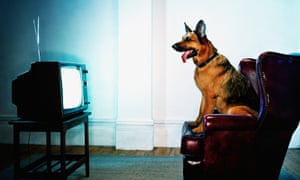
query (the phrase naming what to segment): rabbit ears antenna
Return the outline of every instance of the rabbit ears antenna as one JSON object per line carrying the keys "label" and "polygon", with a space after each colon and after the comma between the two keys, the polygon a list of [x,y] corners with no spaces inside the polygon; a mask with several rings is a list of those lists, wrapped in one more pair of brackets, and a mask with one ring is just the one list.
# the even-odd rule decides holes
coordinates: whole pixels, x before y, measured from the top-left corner
{"label": "rabbit ears antenna", "polygon": [[39,61],[41,61],[40,45],[40,41],[39,28],[39,16],[37,16],[37,19],[33,19],[33,25],[35,36],[37,46],[38,60]]}

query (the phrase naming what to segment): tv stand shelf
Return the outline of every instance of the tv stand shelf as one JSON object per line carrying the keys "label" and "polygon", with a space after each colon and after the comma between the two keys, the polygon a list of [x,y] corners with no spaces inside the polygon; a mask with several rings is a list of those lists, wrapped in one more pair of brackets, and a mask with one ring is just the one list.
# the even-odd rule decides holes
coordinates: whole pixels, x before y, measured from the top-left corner
{"label": "tv stand shelf", "polygon": [[[82,165],[85,164],[85,169],[86,177],[89,177],[89,157],[88,116],[92,113],[88,112],[83,113],[63,121],[55,121],[58,123],[51,123],[39,121],[30,121],[22,119],[11,121],[10,120],[9,124],[13,125],[14,133],[14,147],[15,161],[14,163],[15,179],[27,178],[54,179],[56,178],[61,179],[66,179],[73,172]],[[20,132],[24,131],[46,132],[46,154],[27,165],[21,167],[20,162],[20,151],[19,147],[20,143]],[[84,154],[66,154],[66,134],[67,130],[81,124],[84,124]],[[60,132],[60,150],[59,154],[51,154],[51,132]]]}

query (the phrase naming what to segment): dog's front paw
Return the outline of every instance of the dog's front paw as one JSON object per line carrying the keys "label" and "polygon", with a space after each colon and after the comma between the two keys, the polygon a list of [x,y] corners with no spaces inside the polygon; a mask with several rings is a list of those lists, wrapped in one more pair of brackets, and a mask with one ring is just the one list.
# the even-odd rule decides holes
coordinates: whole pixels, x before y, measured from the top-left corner
{"label": "dog's front paw", "polygon": [[193,133],[202,133],[204,129],[203,128],[202,124],[197,127],[193,129],[192,130]]}
{"label": "dog's front paw", "polygon": [[198,122],[196,121],[190,121],[192,122],[188,122],[188,124],[190,127],[194,127],[198,126]]}

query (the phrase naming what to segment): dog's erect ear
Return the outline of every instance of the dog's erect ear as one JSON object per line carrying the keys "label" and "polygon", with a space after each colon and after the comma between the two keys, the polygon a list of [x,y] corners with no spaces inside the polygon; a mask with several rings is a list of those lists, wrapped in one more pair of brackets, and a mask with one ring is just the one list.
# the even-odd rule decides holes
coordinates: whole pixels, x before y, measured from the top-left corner
{"label": "dog's erect ear", "polygon": [[191,32],[192,32],[192,30],[184,21],[185,29],[186,33]]}
{"label": "dog's erect ear", "polygon": [[201,20],[197,23],[195,31],[199,38],[200,37],[201,38],[205,36],[206,34],[205,30],[206,32],[206,26],[203,20]]}

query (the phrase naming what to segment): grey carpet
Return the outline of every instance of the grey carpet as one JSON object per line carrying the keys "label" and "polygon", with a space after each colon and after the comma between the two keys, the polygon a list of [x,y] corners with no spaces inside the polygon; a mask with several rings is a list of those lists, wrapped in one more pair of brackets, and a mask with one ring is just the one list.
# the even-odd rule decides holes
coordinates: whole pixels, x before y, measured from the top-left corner
{"label": "grey carpet", "polygon": [[[182,180],[182,158],[177,156],[128,156],[91,156],[90,169],[90,179],[105,180],[167,180]],[[80,179],[84,179],[83,176],[85,175],[84,166],[83,166],[69,177],[73,180]]]}
{"label": "grey carpet", "polygon": [[[68,177],[69,180],[135,180],[183,180],[182,171],[182,156],[116,156],[102,156],[90,155],[90,177],[88,178],[85,177],[85,166],[82,166]],[[8,179],[8,180],[13,178],[13,167],[11,167],[0,171],[0,179]],[[297,178],[282,168],[279,180],[296,180]]]}

